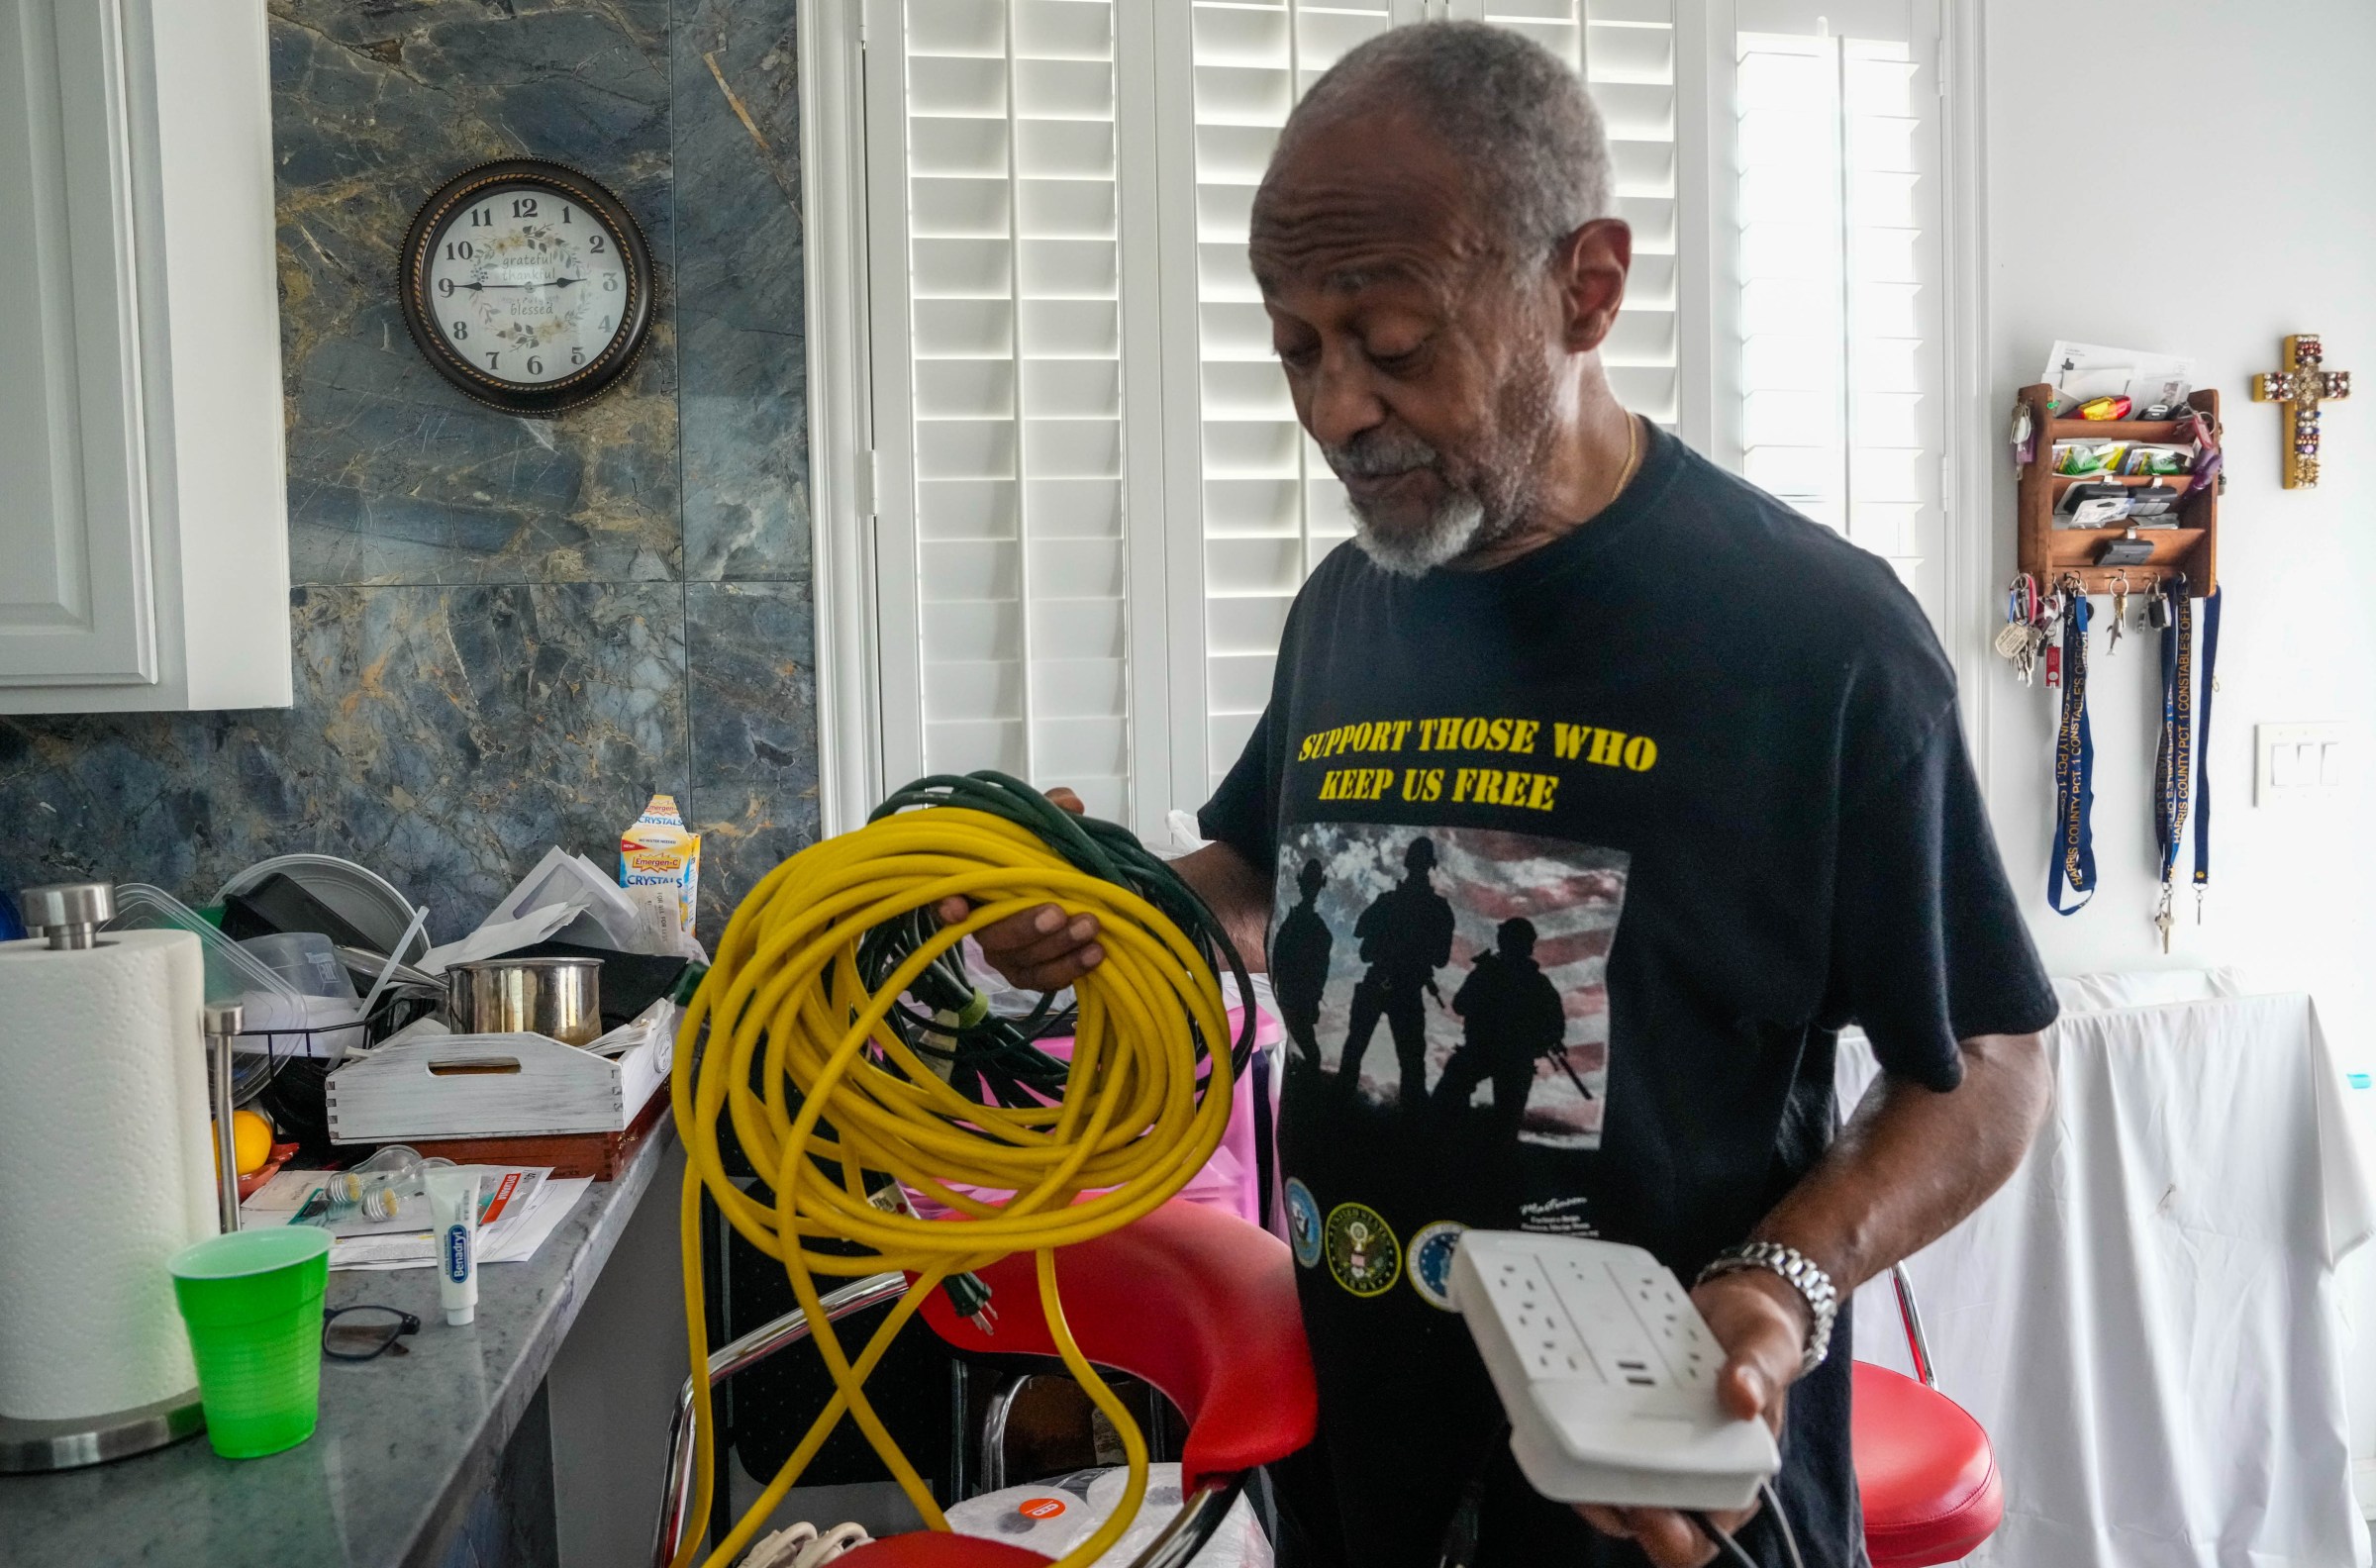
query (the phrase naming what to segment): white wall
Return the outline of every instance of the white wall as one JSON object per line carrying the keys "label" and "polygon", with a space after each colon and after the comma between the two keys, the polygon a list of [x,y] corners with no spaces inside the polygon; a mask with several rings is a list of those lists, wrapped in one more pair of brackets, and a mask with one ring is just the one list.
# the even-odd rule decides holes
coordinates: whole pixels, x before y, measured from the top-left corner
{"label": "white wall", "polygon": [[[2199,931],[2182,885],[2180,926],[2166,960],[2150,926],[2156,883],[2150,787],[2159,703],[2155,635],[2130,633],[2114,657],[2093,659],[2090,707],[2099,761],[2095,829],[2101,892],[2084,913],[2059,919],[2042,902],[2051,814],[2050,744],[2059,693],[2019,687],[1999,660],[1978,694],[1986,781],[2002,843],[2047,961],[2058,974],[2154,965],[2245,964],[2259,978],[2317,990],[2335,1033],[2356,1051],[2376,973],[2376,858],[2356,784],[2336,809],[2280,811],[2252,805],[2252,724],[2336,719],[2353,724],[2359,773],[2376,764],[2366,735],[2376,663],[2376,7],[2365,0],[2294,0],[2281,7],[2185,0],[2150,6],[2058,0],[1985,0],[1992,361],[2001,404],[2038,374],[2054,338],[2193,354],[2226,403],[2228,473],[2220,563],[2225,610],[2211,763],[2215,824],[2213,891]],[[2279,489],[2277,411],[2249,401],[2250,373],[2276,367],[2282,335],[2321,331],[2331,367],[2361,370],[2359,398],[2327,407],[2324,483],[2314,492]],[[1997,584],[2013,573],[2014,477],[1997,444]],[[2152,150],[2113,150],[2141,137]]]}
{"label": "white wall", "polygon": [[[1984,8],[1992,354],[2001,405],[2038,374],[2054,338],[2193,354],[2224,400],[2228,473],[2219,564],[2225,607],[2211,763],[2214,798],[2213,891],[2198,930],[2181,857],[2180,925],[2166,959],[2150,925],[2156,886],[2150,784],[2159,706],[2156,637],[2131,633],[2114,657],[2092,660],[2090,708],[2099,762],[2095,825],[2100,893],[2083,913],[2058,919],[2041,897],[2051,841],[2050,743],[2058,695],[2021,688],[1997,660],[1971,703],[1999,836],[2047,964],[2058,974],[2163,965],[2240,964],[2255,983],[2313,991],[2346,1067],[2376,1064],[2376,851],[2370,712],[2376,685],[2376,6],[2365,0],[2292,0],[2281,6],[2175,0],[2149,7],[2091,0],[1966,0]],[[2283,334],[2321,332],[2331,367],[2359,372],[2359,396],[2327,407],[2322,485],[2315,491],[2280,490],[2277,411],[2249,401],[2250,373],[2275,368]],[[2352,725],[2356,779],[2333,807],[2308,812],[2252,804],[2252,724],[2335,719]],[[2376,1463],[2376,1333],[2363,1333],[2351,1407],[2366,1502]],[[2014,480],[1998,446],[1996,582],[2012,575]],[[2366,1255],[2348,1264],[2345,1293],[2364,1321],[2376,1300]],[[2141,137],[2154,151],[2109,149]]]}

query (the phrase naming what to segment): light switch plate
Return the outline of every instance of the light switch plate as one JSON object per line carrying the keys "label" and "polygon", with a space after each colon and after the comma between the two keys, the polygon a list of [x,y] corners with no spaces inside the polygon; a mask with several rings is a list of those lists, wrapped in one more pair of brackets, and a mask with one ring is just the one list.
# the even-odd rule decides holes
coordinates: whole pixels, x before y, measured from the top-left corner
{"label": "light switch plate", "polygon": [[2350,772],[2345,724],[2330,722],[2314,723],[2264,724],[2255,725],[2255,804],[2263,806],[2295,802],[2309,804],[2338,797]]}

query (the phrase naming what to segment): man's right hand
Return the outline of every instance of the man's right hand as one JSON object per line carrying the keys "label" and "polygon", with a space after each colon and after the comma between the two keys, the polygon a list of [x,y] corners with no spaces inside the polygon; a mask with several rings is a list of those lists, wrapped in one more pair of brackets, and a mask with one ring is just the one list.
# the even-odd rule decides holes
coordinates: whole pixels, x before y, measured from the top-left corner
{"label": "man's right hand", "polygon": [[[1104,959],[1104,948],[1095,940],[1099,927],[1095,917],[1086,914],[1070,919],[1051,903],[1002,920],[974,933],[986,961],[1012,985],[1025,990],[1055,992],[1070,986]],[[955,924],[967,918],[972,906],[962,897],[952,897],[940,903],[935,912],[944,924]],[[1046,792],[1050,802],[1075,815],[1083,813],[1084,805],[1071,790],[1059,787]]]}

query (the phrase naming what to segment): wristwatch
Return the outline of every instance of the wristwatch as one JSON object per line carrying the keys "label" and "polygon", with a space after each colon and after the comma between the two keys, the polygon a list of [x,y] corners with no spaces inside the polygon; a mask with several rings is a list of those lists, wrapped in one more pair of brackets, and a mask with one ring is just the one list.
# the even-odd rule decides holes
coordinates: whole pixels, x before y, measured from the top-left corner
{"label": "wristwatch", "polygon": [[1809,1308],[1812,1318],[1799,1376],[1806,1376],[1825,1361],[1837,1314],[1838,1294],[1828,1273],[1797,1249],[1770,1241],[1754,1241],[1730,1248],[1721,1253],[1700,1272],[1694,1286],[1722,1276],[1750,1269],[1764,1269],[1780,1277],[1800,1294]]}

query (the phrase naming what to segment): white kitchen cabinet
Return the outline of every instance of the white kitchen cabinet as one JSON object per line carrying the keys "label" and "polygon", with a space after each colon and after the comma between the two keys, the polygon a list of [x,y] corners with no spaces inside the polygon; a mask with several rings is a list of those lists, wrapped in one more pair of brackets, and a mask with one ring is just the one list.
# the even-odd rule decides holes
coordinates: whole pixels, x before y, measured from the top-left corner
{"label": "white kitchen cabinet", "polygon": [[291,697],[289,600],[265,0],[0,0],[0,268],[11,302],[0,314],[0,713],[287,707]]}

